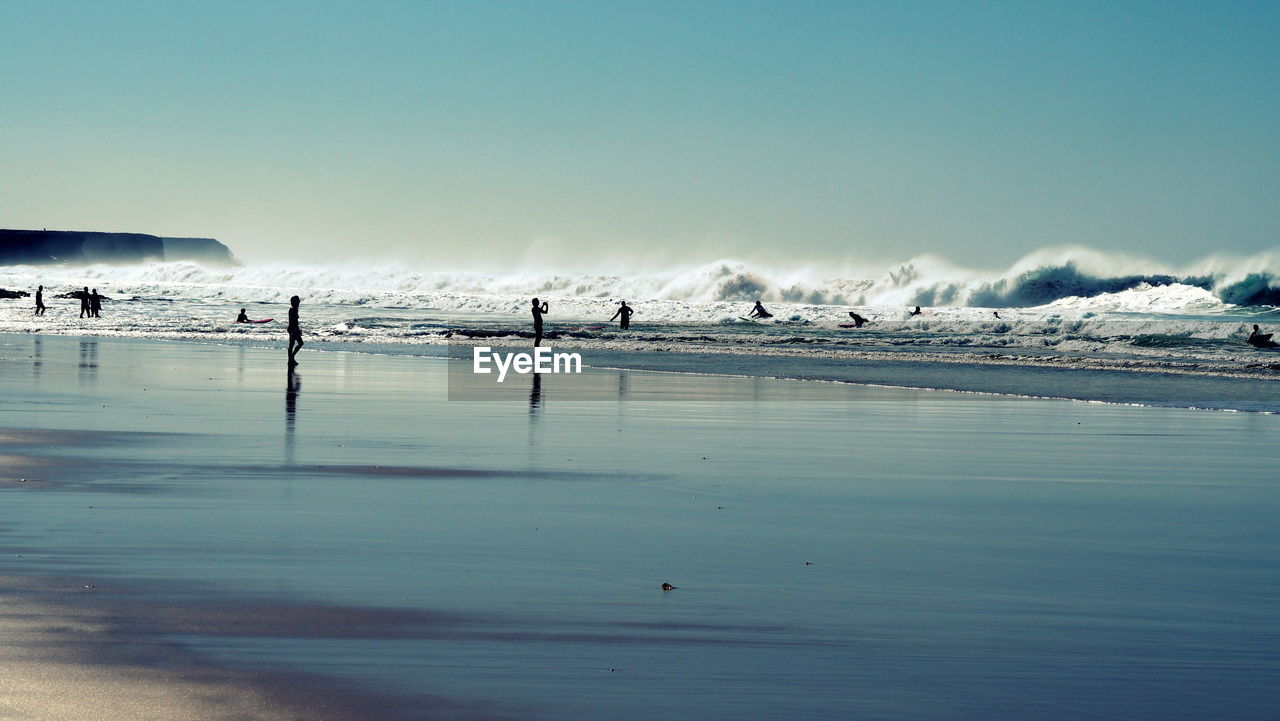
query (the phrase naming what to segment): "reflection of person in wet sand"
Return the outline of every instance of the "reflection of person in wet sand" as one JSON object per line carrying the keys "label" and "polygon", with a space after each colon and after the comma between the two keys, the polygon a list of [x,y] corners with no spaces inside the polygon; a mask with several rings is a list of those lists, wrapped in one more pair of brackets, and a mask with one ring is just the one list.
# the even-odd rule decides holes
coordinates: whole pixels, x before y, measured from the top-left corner
{"label": "reflection of person in wet sand", "polygon": [[540,303],[538,298],[532,298],[532,312],[534,325],[535,341],[535,347],[539,346],[543,337],[543,314],[549,312],[549,305],[545,302]]}
{"label": "reflection of person in wet sand", "polygon": [[541,374],[536,372],[532,374],[532,381],[529,399],[529,410],[531,417],[536,417],[540,409],[542,399],[541,380]]}
{"label": "reflection of person in wet sand", "polygon": [[35,315],[40,316],[44,314],[46,307],[43,301],[43,285],[39,285],[35,295]]}
{"label": "reflection of person in wet sand", "polygon": [[916,306],[913,311],[909,312],[909,317],[914,317],[922,314],[921,306]]}
{"label": "reflection of person in wet sand", "polygon": [[767,311],[762,305],[761,301],[757,300],[752,310],[748,315],[748,318],[758,318],[763,319],[772,317],[772,314]]}
{"label": "reflection of person in wet sand", "polygon": [[292,430],[292,423],[296,417],[296,403],[298,394],[301,388],[301,376],[291,371],[288,375],[286,391],[286,418],[289,424],[289,429]]}
{"label": "reflection of person in wet sand", "polygon": [[629,320],[634,311],[630,306],[628,306],[625,300],[623,300],[618,310],[610,320],[610,321],[621,318],[619,328],[624,330],[629,328]]}
{"label": "reflection of person in wet sand", "polygon": [[868,319],[862,316],[855,312],[849,312],[848,314],[854,322],[854,327],[859,328],[868,322]]}
{"label": "reflection of person in wet sand", "polygon": [[1280,345],[1272,340],[1273,334],[1261,334],[1259,325],[1255,324],[1252,332],[1246,341],[1249,345],[1260,348],[1273,348],[1280,347]]}
{"label": "reflection of person in wet sand", "polygon": [[288,364],[290,368],[298,365],[296,354],[304,345],[299,319],[300,296],[295,295],[290,298],[291,306],[288,315]]}

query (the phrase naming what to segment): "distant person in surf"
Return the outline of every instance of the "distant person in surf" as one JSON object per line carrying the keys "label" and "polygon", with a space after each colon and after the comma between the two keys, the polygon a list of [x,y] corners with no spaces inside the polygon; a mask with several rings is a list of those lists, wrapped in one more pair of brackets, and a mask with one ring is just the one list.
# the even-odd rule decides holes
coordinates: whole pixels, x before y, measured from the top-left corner
{"label": "distant person in surf", "polygon": [[46,307],[43,301],[43,285],[39,285],[35,295],[35,316],[41,316],[46,312]]}
{"label": "distant person in surf", "polygon": [[1252,346],[1262,348],[1271,348],[1280,347],[1280,345],[1271,339],[1274,334],[1261,334],[1259,325],[1255,324],[1251,333],[1246,342]]}
{"label": "distant person in surf", "polygon": [[762,305],[761,301],[757,300],[754,307],[747,317],[750,318],[756,318],[763,319],[772,317],[772,314],[767,311]]}
{"label": "distant person in surf", "polygon": [[102,295],[100,296],[95,287],[91,293],[89,298],[90,312],[91,317],[96,318],[100,318],[101,302]]}
{"label": "distant person in surf", "polygon": [[854,322],[854,327],[859,328],[868,322],[868,319],[860,315],[855,312],[849,312],[848,314]]}
{"label": "distant person in surf", "polygon": [[993,310],[993,314],[996,319],[1001,319],[1001,317],[998,312],[994,311]]}
{"label": "distant person in surf", "polygon": [[299,319],[300,296],[295,295],[290,298],[291,305],[288,315],[288,365],[290,369],[298,365],[296,354],[304,345]]}
{"label": "distant person in surf", "polygon": [[80,318],[83,318],[87,316],[92,317],[89,288],[87,286],[83,288],[83,293],[75,293],[80,299]]}
{"label": "distant person in surf", "polygon": [[619,328],[625,330],[629,328],[629,320],[634,311],[623,299],[618,310],[610,320],[619,319]]}
{"label": "distant person in surf", "polygon": [[249,323],[251,322],[247,315],[246,309],[242,308],[239,313],[235,321],[237,323]]}
{"label": "distant person in surf", "polygon": [[532,305],[531,309],[533,317],[535,338],[535,347],[539,347],[543,336],[543,314],[549,312],[549,305],[545,302],[540,303],[538,298],[532,298]]}
{"label": "distant person in surf", "polygon": [[916,306],[913,311],[909,312],[909,317],[914,317],[922,314],[921,306]]}

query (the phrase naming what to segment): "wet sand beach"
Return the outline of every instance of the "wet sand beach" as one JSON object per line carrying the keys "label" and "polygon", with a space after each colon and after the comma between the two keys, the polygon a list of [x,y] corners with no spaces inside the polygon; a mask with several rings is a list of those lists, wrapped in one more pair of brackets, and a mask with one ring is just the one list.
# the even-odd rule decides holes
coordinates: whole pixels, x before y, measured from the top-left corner
{"label": "wet sand beach", "polygon": [[140,340],[4,335],[0,337],[0,499],[6,511],[0,522],[0,717],[20,719],[283,718],[760,719],[1263,719],[1280,703],[1279,486],[1274,453],[1280,417],[1266,414],[1124,406],[814,382],[595,369],[581,376],[518,377],[510,401],[450,400],[445,359],[302,351],[298,376],[286,376],[283,350]]}

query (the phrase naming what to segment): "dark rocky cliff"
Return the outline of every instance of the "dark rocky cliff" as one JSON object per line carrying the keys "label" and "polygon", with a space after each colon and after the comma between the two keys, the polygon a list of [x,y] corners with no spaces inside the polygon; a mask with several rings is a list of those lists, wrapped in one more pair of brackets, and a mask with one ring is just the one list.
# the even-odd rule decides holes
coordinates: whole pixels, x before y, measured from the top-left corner
{"label": "dark rocky cliff", "polygon": [[234,264],[235,260],[226,246],[216,240],[204,238],[164,238],[140,233],[109,233],[85,231],[13,230],[0,229],[0,264],[10,265],[25,264],[30,265],[112,263],[120,264],[168,260],[189,260],[209,264]]}

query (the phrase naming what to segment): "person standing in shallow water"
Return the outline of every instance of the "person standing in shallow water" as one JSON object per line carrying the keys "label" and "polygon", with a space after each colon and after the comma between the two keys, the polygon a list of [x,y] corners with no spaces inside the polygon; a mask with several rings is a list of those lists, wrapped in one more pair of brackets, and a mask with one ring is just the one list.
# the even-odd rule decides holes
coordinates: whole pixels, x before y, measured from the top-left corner
{"label": "person standing in shallow water", "polygon": [[80,310],[80,318],[84,318],[87,315],[92,318],[89,289],[87,286],[83,288],[83,293],[79,294],[81,307]]}
{"label": "person standing in shallow water", "polygon": [[610,320],[619,319],[620,324],[619,328],[624,330],[629,328],[629,320],[634,311],[623,299],[618,310]]}
{"label": "person standing in shallow water", "polygon": [[296,354],[304,345],[299,319],[300,296],[295,295],[290,298],[291,305],[288,315],[288,365],[290,369],[298,365]]}
{"label": "person standing in shallow water", "polygon": [[35,316],[41,316],[45,313],[46,307],[43,301],[43,285],[39,285],[35,295]]}
{"label": "person standing in shallow water", "polygon": [[95,287],[90,294],[90,314],[92,318],[100,318],[101,302],[101,298]]}
{"label": "person standing in shallow water", "polygon": [[549,312],[549,305],[545,302],[540,303],[538,298],[532,298],[532,312],[534,325],[535,341],[535,347],[539,347],[543,336],[543,314]]}

